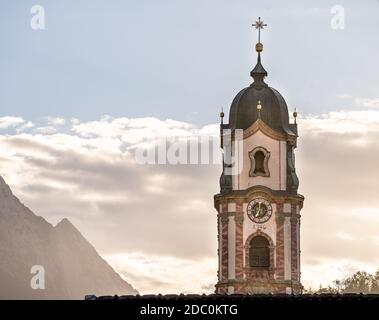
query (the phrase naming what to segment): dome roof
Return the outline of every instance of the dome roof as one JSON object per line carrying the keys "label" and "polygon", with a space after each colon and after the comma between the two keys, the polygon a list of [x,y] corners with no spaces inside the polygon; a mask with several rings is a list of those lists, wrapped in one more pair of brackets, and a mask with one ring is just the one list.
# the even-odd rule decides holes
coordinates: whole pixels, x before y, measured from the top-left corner
{"label": "dome roof", "polygon": [[[241,129],[245,130],[249,127],[260,117],[262,121],[274,130],[285,134],[296,135],[296,134],[289,123],[289,118],[287,105],[281,94],[276,90],[268,86],[264,81],[264,79],[267,74],[261,63],[260,53],[258,53],[258,61],[256,67],[251,71],[251,75],[254,79],[254,82],[248,87],[240,91],[234,99],[231,106],[229,116],[229,127],[232,129]],[[257,109],[258,101],[260,101],[262,108],[259,112]]]}

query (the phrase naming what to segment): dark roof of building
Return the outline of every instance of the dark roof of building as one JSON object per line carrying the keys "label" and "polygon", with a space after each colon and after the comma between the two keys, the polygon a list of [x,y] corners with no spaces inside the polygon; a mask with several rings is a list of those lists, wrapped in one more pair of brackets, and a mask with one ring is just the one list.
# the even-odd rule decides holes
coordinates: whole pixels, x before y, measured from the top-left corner
{"label": "dark roof of building", "polygon": [[150,301],[159,301],[202,300],[206,301],[217,300],[237,300],[241,301],[246,300],[265,300],[269,299],[286,300],[314,300],[314,301],[327,299],[332,300],[374,300],[378,301],[379,297],[379,294],[345,293],[338,294],[334,293],[308,294],[301,294],[293,295],[284,293],[282,294],[165,294],[131,295],[120,296],[116,295],[112,296],[103,296],[89,295],[85,296],[84,300],[120,300],[139,301],[143,300]]}

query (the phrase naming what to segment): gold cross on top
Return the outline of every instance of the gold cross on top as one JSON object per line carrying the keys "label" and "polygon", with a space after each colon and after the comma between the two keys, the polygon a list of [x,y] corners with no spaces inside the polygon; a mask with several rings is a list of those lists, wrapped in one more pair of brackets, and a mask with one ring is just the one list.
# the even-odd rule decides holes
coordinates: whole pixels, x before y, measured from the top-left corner
{"label": "gold cross on top", "polygon": [[265,24],[263,20],[262,21],[260,16],[258,20],[258,21],[255,22],[255,24],[251,25],[255,27],[255,29],[258,29],[258,43],[260,43],[260,37],[261,29],[265,29],[263,28],[267,26],[267,24]]}

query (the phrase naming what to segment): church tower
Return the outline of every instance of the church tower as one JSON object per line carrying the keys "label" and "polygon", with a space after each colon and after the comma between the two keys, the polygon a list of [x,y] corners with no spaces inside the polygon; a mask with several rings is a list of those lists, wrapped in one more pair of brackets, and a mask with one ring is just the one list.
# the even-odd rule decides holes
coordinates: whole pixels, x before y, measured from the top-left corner
{"label": "church tower", "polygon": [[261,62],[261,54],[264,46],[260,43],[260,31],[266,26],[260,18],[254,25],[259,33],[259,39],[256,46],[257,56],[257,64],[251,72],[253,83],[239,92],[233,101],[229,113],[229,124],[223,124],[223,111],[221,115],[221,147],[223,151],[223,170],[220,180],[220,192],[214,196],[214,204],[218,214],[218,255],[219,259],[218,280],[215,293],[300,293],[302,289],[300,281],[300,211],[303,206],[304,197],[298,194],[299,183],[295,168],[294,148],[296,148],[298,135],[295,112],[294,123],[290,123],[287,105],[281,94],[266,84],[265,79],[267,73]]}

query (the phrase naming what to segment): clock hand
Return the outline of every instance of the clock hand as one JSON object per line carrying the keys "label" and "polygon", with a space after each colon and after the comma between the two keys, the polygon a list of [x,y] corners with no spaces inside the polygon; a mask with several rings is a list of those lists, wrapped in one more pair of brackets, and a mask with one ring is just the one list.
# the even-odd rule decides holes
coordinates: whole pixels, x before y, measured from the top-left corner
{"label": "clock hand", "polygon": [[260,215],[261,207],[261,203],[259,202],[258,212],[256,213],[255,217],[259,217]]}

